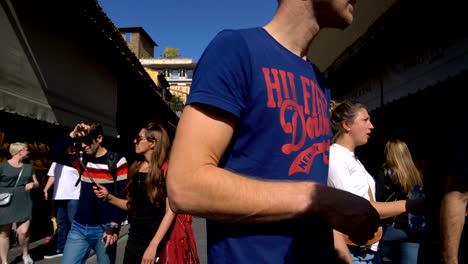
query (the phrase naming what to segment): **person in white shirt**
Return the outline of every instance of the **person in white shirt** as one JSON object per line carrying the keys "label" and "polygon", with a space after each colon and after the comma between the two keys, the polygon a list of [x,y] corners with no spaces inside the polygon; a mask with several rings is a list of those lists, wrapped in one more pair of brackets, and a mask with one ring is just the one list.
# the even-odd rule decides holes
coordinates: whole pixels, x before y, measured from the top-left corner
{"label": "person in white shirt", "polygon": [[[363,104],[346,100],[340,103],[332,102],[330,112],[331,127],[333,132],[332,144],[330,148],[329,173],[328,185],[335,188],[347,191],[365,198],[371,202],[378,212],[382,219],[395,216],[417,207],[421,204],[421,200],[414,201],[404,200],[393,202],[375,202],[375,182],[373,178],[354,154],[355,148],[367,143],[373,128],[368,111]],[[351,256],[348,260],[349,263],[381,263],[380,256],[378,252],[378,242],[366,247],[350,245],[346,243],[343,234],[334,230],[335,248],[338,254]]]}
{"label": "person in white shirt", "polygon": [[77,160],[75,155],[68,148],[65,155],[69,157],[61,160],[68,160],[66,165],[55,162],[52,163],[47,174],[49,177],[43,192],[44,192],[44,197],[47,201],[48,199],[49,190],[52,185],[54,186],[52,199],[54,200],[56,219],[57,223],[56,244],[55,248],[43,257],[46,259],[51,259],[57,257],[62,256],[69,229],[77,209],[80,193],[80,184],[76,184],[80,176],[78,170],[73,166],[73,162]]}

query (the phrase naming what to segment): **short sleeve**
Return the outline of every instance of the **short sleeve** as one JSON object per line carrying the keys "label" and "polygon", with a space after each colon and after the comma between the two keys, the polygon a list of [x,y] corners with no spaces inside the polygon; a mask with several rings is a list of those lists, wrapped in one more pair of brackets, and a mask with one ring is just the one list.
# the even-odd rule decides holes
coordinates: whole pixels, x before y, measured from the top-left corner
{"label": "short sleeve", "polygon": [[47,175],[51,177],[55,177],[55,170],[57,163],[55,162],[53,162],[50,167],[48,171]]}
{"label": "short sleeve", "polygon": [[234,114],[235,116],[240,117],[245,108],[245,98],[249,84],[251,71],[250,54],[246,43],[241,34],[233,30],[224,30],[215,37],[208,46],[197,64],[194,74],[190,94],[187,101],[187,104],[199,103],[213,106]]}

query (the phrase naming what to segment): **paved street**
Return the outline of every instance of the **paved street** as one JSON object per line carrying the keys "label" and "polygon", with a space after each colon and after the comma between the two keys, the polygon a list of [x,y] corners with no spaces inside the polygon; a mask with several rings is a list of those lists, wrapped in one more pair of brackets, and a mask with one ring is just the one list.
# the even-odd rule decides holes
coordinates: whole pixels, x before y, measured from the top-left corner
{"label": "paved street", "polygon": [[[194,230],[200,262],[202,264],[207,263],[206,250],[206,231],[205,220],[201,218],[193,218],[193,223],[192,225]],[[61,258],[49,259],[42,259],[47,250],[47,244],[45,243],[45,239],[41,239],[41,240],[31,243],[30,250],[30,254],[35,261],[35,263],[50,264],[57,264],[61,263]],[[117,249],[117,259],[116,263],[119,264],[123,261],[124,250],[127,240],[127,235],[128,225],[122,227],[121,232],[121,237],[118,242]],[[10,264],[18,263],[22,263],[21,252],[21,248],[17,247],[13,247],[10,251],[8,260]],[[86,263],[91,264],[98,264],[95,256],[92,252]]]}

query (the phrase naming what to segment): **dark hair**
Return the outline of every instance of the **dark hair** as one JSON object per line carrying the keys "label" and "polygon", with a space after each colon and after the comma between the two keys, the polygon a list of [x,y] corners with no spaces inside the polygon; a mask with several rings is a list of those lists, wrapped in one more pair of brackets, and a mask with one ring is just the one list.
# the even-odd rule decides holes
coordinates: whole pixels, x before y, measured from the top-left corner
{"label": "dark hair", "polygon": [[342,133],[343,125],[342,127],[343,122],[350,122],[354,120],[361,109],[367,109],[365,105],[356,101],[345,100],[340,103],[335,102],[337,101],[332,100],[330,106],[330,121],[333,134],[332,142],[334,143],[336,140]]}
{"label": "dark hair", "polygon": [[89,134],[93,139],[97,139],[99,135],[103,136],[104,138],[103,128],[101,124],[99,122],[95,121],[89,121],[84,123],[89,126],[90,126]]}
{"label": "dark hair", "polygon": [[[152,156],[146,181],[147,193],[150,200],[157,208],[165,201],[166,196],[165,191],[164,176],[161,168],[164,162],[167,158],[170,144],[170,140],[166,131],[160,123],[149,123],[143,127],[146,131],[145,137],[150,141],[157,142],[153,150]],[[130,167],[128,175],[128,183],[125,189],[127,196],[127,207],[130,211],[132,208],[132,201],[129,194],[132,188],[133,182],[133,176],[138,172],[144,161],[140,159],[135,161]]]}

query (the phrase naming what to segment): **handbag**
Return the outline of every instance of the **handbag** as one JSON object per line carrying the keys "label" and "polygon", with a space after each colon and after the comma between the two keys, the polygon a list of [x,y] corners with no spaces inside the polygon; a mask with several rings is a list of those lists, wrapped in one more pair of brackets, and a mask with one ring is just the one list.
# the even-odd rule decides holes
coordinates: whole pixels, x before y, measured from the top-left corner
{"label": "handbag", "polygon": [[[345,241],[347,245],[354,246],[370,246],[375,243],[377,242],[382,238],[383,232],[382,226],[380,226],[377,231],[374,235],[374,237],[367,241],[365,245],[358,245],[351,241],[348,235],[344,235]],[[369,197],[371,202],[374,202],[373,196],[371,190],[369,186],[368,193]]]}
{"label": "handbag", "polygon": [[[13,194],[12,192],[6,192],[4,193],[0,193],[0,206],[8,206],[11,202],[11,201]],[[16,188],[17,185],[22,173],[24,165],[21,169],[14,187],[13,188],[13,189]]]}

